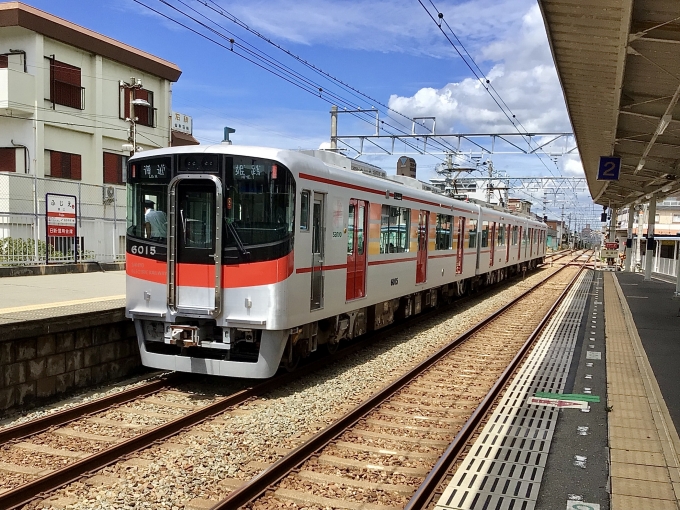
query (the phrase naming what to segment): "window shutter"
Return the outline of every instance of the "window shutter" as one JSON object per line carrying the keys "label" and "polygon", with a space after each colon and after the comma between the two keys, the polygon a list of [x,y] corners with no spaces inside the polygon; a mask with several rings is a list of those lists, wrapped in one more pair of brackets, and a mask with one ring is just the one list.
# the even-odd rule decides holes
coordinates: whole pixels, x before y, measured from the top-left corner
{"label": "window shutter", "polygon": [[[81,180],[81,155],[77,154],[70,154],[70,178],[76,180]],[[67,156],[69,155],[64,155]],[[66,159],[68,158],[63,158]]]}
{"label": "window shutter", "polygon": [[0,148],[0,172],[16,172],[16,148]]}
{"label": "window shutter", "polygon": [[120,156],[116,154],[104,152],[104,183],[111,184],[119,184],[121,181],[121,171],[122,165]]}
{"label": "window shutter", "polygon": [[50,151],[50,165],[51,169],[50,172],[50,176],[55,177],[59,177],[57,178],[63,177],[62,166],[62,153],[55,151]]}

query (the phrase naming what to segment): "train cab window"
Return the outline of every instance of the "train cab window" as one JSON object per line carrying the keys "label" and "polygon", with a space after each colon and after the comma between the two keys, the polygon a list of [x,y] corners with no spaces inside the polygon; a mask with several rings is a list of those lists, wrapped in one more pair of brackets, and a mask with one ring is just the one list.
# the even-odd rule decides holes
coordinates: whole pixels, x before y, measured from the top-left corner
{"label": "train cab window", "polygon": [[129,165],[128,173],[127,200],[127,234],[132,237],[160,243],[165,243],[167,239],[167,213],[168,209],[167,190],[170,179],[170,158],[158,158],[134,162]]}
{"label": "train cab window", "polygon": [[485,248],[489,246],[489,222],[487,221],[483,221],[482,223],[481,236],[481,248]]}
{"label": "train cab window", "polygon": [[310,200],[310,191],[306,190],[301,192],[300,209],[300,231],[309,231],[309,222]]}
{"label": "train cab window", "polygon": [[181,228],[182,243],[186,248],[203,249],[213,249],[214,237],[214,220],[215,216],[214,203],[214,190],[207,191],[205,190],[196,189],[186,191],[179,206],[179,216]]}
{"label": "train cab window", "polygon": [[436,230],[435,249],[438,250],[448,250],[452,249],[452,231],[453,219],[451,215],[437,214]]}
{"label": "train cab window", "polygon": [[410,209],[385,205],[383,205],[381,212],[381,234],[380,253],[400,253],[409,251]]}
{"label": "train cab window", "polygon": [[470,219],[468,223],[469,241],[469,248],[476,248],[477,244],[477,219]]}
{"label": "train cab window", "polygon": [[505,224],[501,223],[500,223],[498,228],[497,235],[497,246],[504,246],[506,241],[505,236],[506,238],[506,229]]}

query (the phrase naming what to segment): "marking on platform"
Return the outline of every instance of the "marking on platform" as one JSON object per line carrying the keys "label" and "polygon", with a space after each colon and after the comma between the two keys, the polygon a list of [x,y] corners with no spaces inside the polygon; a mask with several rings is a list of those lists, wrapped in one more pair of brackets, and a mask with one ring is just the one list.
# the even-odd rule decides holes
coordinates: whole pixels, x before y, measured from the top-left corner
{"label": "marking on platform", "polygon": [[587,351],[586,355],[586,359],[590,359],[601,360],[601,352],[597,351]]}
{"label": "marking on platform", "polygon": [[544,392],[536,392],[533,396],[540,398],[548,398],[566,400],[591,402],[596,403],[600,403],[600,397],[598,396],[582,394],[564,394]]}
{"label": "marking on platform", "polygon": [[566,510],[600,510],[600,504],[582,502],[580,501],[567,501],[567,505]]}
{"label": "marking on platform", "polygon": [[573,408],[582,409],[588,407],[588,403],[584,401],[565,400],[559,399],[547,398],[533,397],[529,397],[527,401],[528,405],[541,405],[560,408]]}
{"label": "marking on platform", "polygon": [[48,303],[23,306],[19,307],[6,308],[0,309],[0,315],[11,313],[31,311],[52,308],[99,302],[123,299],[127,296],[123,295],[118,295],[103,297],[85,299],[68,301]]}
{"label": "marking on platform", "polygon": [[629,295],[624,297],[629,298],[644,299],[648,299],[648,296],[639,296]]}

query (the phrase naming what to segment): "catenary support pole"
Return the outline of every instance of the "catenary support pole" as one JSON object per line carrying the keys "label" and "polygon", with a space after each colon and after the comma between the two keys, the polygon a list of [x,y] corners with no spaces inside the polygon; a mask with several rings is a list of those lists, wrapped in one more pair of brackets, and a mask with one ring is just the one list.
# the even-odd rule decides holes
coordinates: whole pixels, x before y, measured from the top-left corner
{"label": "catenary support pole", "polygon": [[626,241],[625,256],[624,271],[629,272],[631,271],[632,247],[632,243],[633,239],[632,236],[633,226],[635,215],[635,208],[634,204],[629,206],[628,214],[627,237]]}
{"label": "catenary support pole", "polygon": [[656,196],[652,195],[649,203],[648,212],[647,244],[646,250],[644,280],[650,282],[654,261],[655,245],[654,234],[656,211]]}

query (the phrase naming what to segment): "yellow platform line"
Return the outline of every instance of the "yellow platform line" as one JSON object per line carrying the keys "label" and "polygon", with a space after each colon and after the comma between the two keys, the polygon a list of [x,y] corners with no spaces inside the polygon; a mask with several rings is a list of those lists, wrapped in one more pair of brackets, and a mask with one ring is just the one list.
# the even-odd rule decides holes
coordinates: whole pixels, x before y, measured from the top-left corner
{"label": "yellow platform line", "polygon": [[647,357],[625,297],[617,280],[611,272],[604,273],[605,331],[607,350],[607,400],[612,409],[609,415],[609,442],[611,459],[611,510],[626,510],[630,508],[679,509],[678,502],[680,494],[680,463],[677,452],[680,448],[680,441]]}
{"label": "yellow platform line", "polygon": [[39,310],[53,308],[69,306],[93,303],[115,300],[124,299],[126,295],[117,295],[68,301],[56,302],[30,305],[0,309],[0,315],[11,313],[23,312]]}

